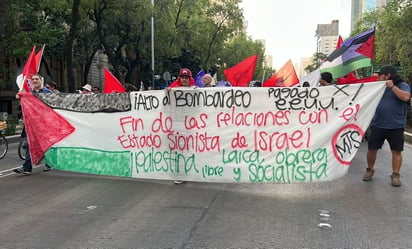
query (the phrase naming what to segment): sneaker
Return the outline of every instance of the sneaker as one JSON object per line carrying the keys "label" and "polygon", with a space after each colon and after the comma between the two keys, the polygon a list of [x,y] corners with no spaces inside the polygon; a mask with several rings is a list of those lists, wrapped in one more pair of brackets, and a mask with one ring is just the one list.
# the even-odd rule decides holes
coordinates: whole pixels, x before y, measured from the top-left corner
{"label": "sneaker", "polygon": [[363,177],[363,181],[371,181],[375,171],[375,169],[367,168],[365,173]]}
{"label": "sneaker", "polygon": [[391,176],[391,185],[395,187],[400,187],[401,185],[400,178],[400,174],[398,173],[393,173]]}
{"label": "sneaker", "polygon": [[175,180],[174,183],[175,185],[179,185],[182,184],[187,182],[185,181],[179,180]]}
{"label": "sneaker", "polygon": [[32,173],[30,171],[26,171],[22,168],[19,168],[12,170],[16,173],[21,173],[26,175],[30,175]]}
{"label": "sneaker", "polygon": [[43,170],[43,172],[47,172],[52,170],[52,167],[48,166],[45,166]]}

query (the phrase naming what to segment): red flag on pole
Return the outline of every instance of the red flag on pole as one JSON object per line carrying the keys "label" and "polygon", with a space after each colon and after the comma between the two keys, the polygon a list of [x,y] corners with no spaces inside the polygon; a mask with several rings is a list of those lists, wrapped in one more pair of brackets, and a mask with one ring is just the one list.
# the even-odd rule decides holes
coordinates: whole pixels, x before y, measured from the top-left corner
{"label": "red flag on pole", "polygon": [[22,86],[25,92],[30,92],[32,89],[30,82],[31,80],[31,76],[37,73],[37,66],[35,57],[36,46],[33,46],[32,50],[24,67],[23,72],[22,74],[23,78]]}
{"label": "red flag on pole", "polygon": [[38,73],[40,69],[41,62],[43,53],[45,48],[45,44],[44,44],[39,52],[35,55],[35,59],[37,67],[37,72],[35,73]]}
{"label": "red flag on pole", "polygon": [[341,36],[339,35],[336,47],[336,49],[340,48],[343,43],[343,40]]}
{"label": "red flag on pole", "polygon": [[103,93],[119,93],[126,92],[125,88],[123,86],[111,72],[104,67],[104,74],[105,78],[104,83],[104,88]]}
{"label": "red flag on pole", "polygon": [[36,46],[33,46],[32,50],[26,62],[21,67],[17,72],[16,83],[21,91],[23,90],[29,93],[32,89],[30,82],[31,78],[32,75],[37,73],[39,72],[40,64],[45,46],[44,44],[42,48],[36,55],[35,50],[36,52]]}
{"label": "red flag on pole", "polygon": [[224,74],[226,78],[226,80],[230,82],[232,86],[242,87],[246,87],[249,86],[250,81],[252,81],[254,74],[258,57],[258,54],[257,54],[247,58],[234,66],[230,68],[224,70]]}
{"label": "red flag on pole", "polygon": [[297,76],[296,72],[292,63],[289,59],[286,64],[285,64],[280,68],[278,72],[276,72],[273,76],[263,83],[263,87],[289,87],[299,83],[299,80]]}

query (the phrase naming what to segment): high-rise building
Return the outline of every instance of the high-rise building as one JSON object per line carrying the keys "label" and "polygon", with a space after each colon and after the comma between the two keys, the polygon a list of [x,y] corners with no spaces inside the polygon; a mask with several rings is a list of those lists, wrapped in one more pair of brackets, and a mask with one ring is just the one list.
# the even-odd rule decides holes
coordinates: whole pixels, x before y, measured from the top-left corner
{"label": "high-rise building", "polygon": [[359,19],[361,18],[363,14],[376,8],[379,8],[384,6],[390,1],[388,0],[352,0],[351,7],[351,30],[352,32],[354,26]]}
{"label": "high-rise building", "polygon": [[333,20],[331,24],[318,24],[316,32],[317,40],[317,53],[322,53],[328,55],[332,53],[335,50],[337,43],[339,35],[339,20]]}

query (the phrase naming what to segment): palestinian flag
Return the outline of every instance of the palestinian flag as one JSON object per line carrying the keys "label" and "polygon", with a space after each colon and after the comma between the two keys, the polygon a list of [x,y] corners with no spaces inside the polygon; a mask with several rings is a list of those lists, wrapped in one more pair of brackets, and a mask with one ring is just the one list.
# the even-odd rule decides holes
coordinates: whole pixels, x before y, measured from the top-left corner
{"label": "palestinian flag", "polygon": [[203,88],[174,88],[170,91],[146,91],[100,94],[71,94],[63,93],[53,94],[21,93],[21,100],[32,160],[35,165],[43,161],[57,169],[92,174],[134,178],[212,182],[273,183],[293,183],[330,181],[341,177],[346,174],[372,118],[377,105],[386,87],[384,81],[364,84],[336,85],[324,87],[298,88],[294,87],[256,88],[225,87]]}
{"label": "palestinian flag", "polygon": [[347,40],[338,48],[327,57],[325,61],[321,64],[320,69],[321,72],[329,72],[333,74],[333,78],[337,78],[342,77],[357,69],[371,66],[371,61],[374,56],[374,49],[375,29],[371,29],[360,34]]}

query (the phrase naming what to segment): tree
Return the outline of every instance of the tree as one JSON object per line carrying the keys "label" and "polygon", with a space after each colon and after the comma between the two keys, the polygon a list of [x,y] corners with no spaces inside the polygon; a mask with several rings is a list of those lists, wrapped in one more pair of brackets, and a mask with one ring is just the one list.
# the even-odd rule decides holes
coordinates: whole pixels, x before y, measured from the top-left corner
{"label": "tree", "polygon": [[401,66],[406,77],[412,70],[412,31],[410,24],[412,21],[412,3],[407,0],[394,0],[389,2],[385,7],[376,9],[367,13],[356,23],[355,28],[352,33],[356,34],[376,26],[375,51],[375,64],[379,65],[390,64]]}
{"label": "tree", "polygon": [[265,58],[264,55],[264,50],[263,46],[260,42],[254,41],[249,38],[244,34],[241,34],[234,38],[229,42],[226,43],[220,54],[222,56],[219,61],[218,70],[218,75],[223,76],[223,71],[224,69],[232,67],[246,58],[251,56],[255,54],[259,55],[255,72],[255,78],[260,80],[263,76],[263,62]]}
{"label": "tree", "polygon": [[107,55],[109,67],[120,81],[131,83],[151,78],[151,15],[155,16],[155,74],[161,74],[165,71],[176,73],[183,66],[190,68],[194,71],[204,69],[213,71],[222,70],[241,61],[252,54],[260,54],[256,74],[259,78],[270,69],[263,66],[264,54],[263,45],[247,38],[243,30],[242,13],[238,6],[238,0],[224,0],[211,2],[207,0],[170,0],[156,1],[154,7],[146,0],[72,0],[40,0],[36,1],[15,0],[11,1],[3,1],[0,7],[0,25],[5,27],[0,46],[3,59],[1,66],[1,80],[14,78],[15,72],[27,57],[33,45],[40,47],[46,44],[41,71],[45,71],[53,79],[68,86],[67,90],[71,92],[78,86],[87,82],[90,68],[97,53]]}
{"label": "tree", "polygon": [[327,57],[327,55],[323,53],[315,53],[312,57],[312,63],[305,67],[304,70],[307,72],[312,72],[319,68],[321,64]]}
{"label": "tree", "polygon": [[79,10],[80,4],[80,0],[73,0],[73,2],[71,14],[71,19],[69,31],[67,37],[66,35],[65,52],[65,60],[67,68],[67,80],[68,84],[69,92],[74,92],[75,90],[75,80],[73,68],[73,43],[75,42],[77,31],[77,26],[80,20],[80,15]]}

